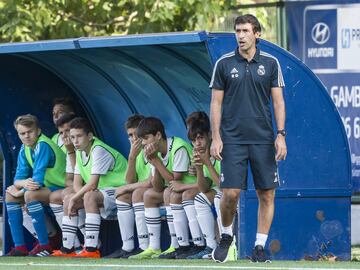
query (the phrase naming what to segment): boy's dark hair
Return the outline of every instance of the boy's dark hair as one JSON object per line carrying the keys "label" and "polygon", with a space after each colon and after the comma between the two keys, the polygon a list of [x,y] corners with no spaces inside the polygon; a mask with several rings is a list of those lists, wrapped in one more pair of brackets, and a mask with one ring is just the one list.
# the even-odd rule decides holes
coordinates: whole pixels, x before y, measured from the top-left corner
{"label": "boy's dark hair", "polygon": [[13,124],[14,124],[15,129],[17,129],[17,126],[20,125],[24,126],[29,128],[35,126],[33,127],[39,128],[39,121],[37,117],[33,115],[29,114],[25,114],[27,115],[21,115],[17,117]]}
{"label": "boy's dark hair", "polygon": [[197,135],[207,135],[210,131],[210,123],[208,115],[205,112],[201,111],[197,111],[192,113],[191,113],[186,120],[186,124],[188,132],[187,134],[190,141],[191,140],[192,141],[196,139]]}
{"label": "boy's dark hair", "polygon": [[163,139],[167,139],[164,126],[160,119],[153,117],[145,117],[139,124],[137,128],[137,135],[139,138],[143,138],[144,136],[149,134],[156,135],[157,132],[160,132],[162,136]]}
{"label": "boy's dark hair", "polygon": [[68,113],[66,114],[65,114],[57,120],[55,124],[57,128],[58,128],[63,125],[72,121],[76,116],[76,115],[72,113]]}
{"label": "boy's dark hair", "polygon": [[261,26],[257,18],[253,15],[249,14],[245,14],[245,15],[238,16],[235,20],[234,25],[234,30],[236,30],[236,25],[240,24],[244,24],[249,23],[251,24],[253,28],[253,32],[255,33],[257,32],[261,33]]}
{"label": "boy's dark hair", "polygon": [[70,129],[81,129],[87,134],[91,132],[93,133],[92,127],[91,126],[88,120],[84,118],[80,117],[77,117],[72,120],[71,119],[70,125]]}
{"label": "boy's dark hair", "polygon": [[136,114],[129,116],[126,122],[125,123],[125,128],[126,130],[132,128],[137,128],[139,124],[145,117],[145,116],[139,114]]}
{"label": "boy's dark hair", "polygon": [[65,106],[70,110],[68,111],[75,112],[75,107],[74,103],[72,99],[68,97],[58,97],[60,98],[55,98],[53,101],[53,106],[57,105],[61,105]]}

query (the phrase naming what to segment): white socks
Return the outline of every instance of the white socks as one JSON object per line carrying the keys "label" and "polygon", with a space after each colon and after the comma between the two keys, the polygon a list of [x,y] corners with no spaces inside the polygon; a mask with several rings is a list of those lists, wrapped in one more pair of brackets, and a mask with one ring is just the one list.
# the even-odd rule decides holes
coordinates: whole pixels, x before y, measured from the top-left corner
{"label": "white socks", "polygon": [[129,252],[133,250],[134,248],[134,211],[131,205],[127,203],[117,200],[116,199],[117,213],[119,227],[123,244],[122,249]]}
{"label": "white socks", "polygon": [[168,225],[171,238],[171,247],[178,248],[179,246],[175,231],[175,229],[173,221],[173,216],[171,211],[171,207],[170,206],[166,206],[166,217]]}
{"label": "white socks", "polygon": [[78,216],[72,216],[71,218],[68,216],[63,216],[62,224],[63,246],[64,247],[68,249],[70,249],[73,247],[74,247],[75,240],[77,238],[76,234],[78,226]]}
{"label": "white socks", "polygon": [[82,234],[83,234],[85,240],[86,231],[85,233],[85,225],[86,213],[84,208],[78,210],[78,225],[77,225]]}
{"label": "white socks", "polygon": [[217,223],[220,235],[223,233],[222,230],[221,213],[220,204],[222,193],[223,192],[217,192],[214,199],[214,204],[217,215]]}
{"label": "white socks", "polygon": [[100,214],[94,213],[86,213],[85,225],[86,235],[85,243],[85,247],[91,247],[96,248],[98,244],[99,234],[101,221],[101,217]]}
{"label": "white socks", "polygon": [[256,235],[256,239],[254,247],[255,246],[260,245],[260,246],[265,247],[265,246],[268,236],[267,234],[257,233]]}
{"label": "white socks", "polygon": [[63,210],[63,205],[55,204],[50,203],[49,206],[51,207],[52,211],[54,214],[57,222],[60,228],[62,228],[62,221],[64,213]]}
{"label": "white socks", "polygon": [[232,223],[231,225],[226,227],[222,226],[222,234],[227,234],[231,236],[233,236],[233,234]]}
{"label": "white socks", "polygon": [[172,213],[173,215],[173,221],[175,230],[179,245],[182,246],[189,246],[189,239],[188,222],[186,214],[182,204],[170,204]]}
{"label": "white socks", "polygon": [[201,193],[200,193],[196,195],[195,200],[195,207],[197,215],[197,219],[199,223],[201,230],[206,241],[206,245],[212,249],[215,249],[217,245],[215,231],[215,219],[210,207],[211,204],[205,194]]}
{"label": "white socks", "polygon": [[183,207],[186,213],[187,219],[188,217],[189,226],[192,237],[192,239],[195,245],[200,246],[204,246],[205,244],[204,238],[201,230],[196,216],[196,212],[194,204],[194,200],[184,200],[183,203]]}
{"label": "white socks", "polygon": [[133,206],[135,214],[135,219],[137,232],[139,244],[139,247],[143,250],[147,249],[149,245],[149,238],[148,231],[145,220],[145,213],[144,204],[145,203],[142,202],[138,203],[134,203]]}
{"label": "white socks", "polygon": [[159,250],[160,248],[160,239],[161,227],[160,212],[160,208],[145,208],[145,219],[149,234],[149,247],[153,249],[154,250]]}

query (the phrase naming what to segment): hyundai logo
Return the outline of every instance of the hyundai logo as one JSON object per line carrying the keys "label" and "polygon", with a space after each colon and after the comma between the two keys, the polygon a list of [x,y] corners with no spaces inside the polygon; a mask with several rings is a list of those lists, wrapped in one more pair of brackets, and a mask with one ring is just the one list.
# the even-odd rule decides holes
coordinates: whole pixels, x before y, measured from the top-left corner
{"label": "hyundai logo", "polygon": [[311,35],[314,42],[320,45],[324,44],[325,43],[329,40],[330,36],[330,29],[327,24],[323,23],[324,22],[320,22],[316,24],[315,24],[311,31]]}

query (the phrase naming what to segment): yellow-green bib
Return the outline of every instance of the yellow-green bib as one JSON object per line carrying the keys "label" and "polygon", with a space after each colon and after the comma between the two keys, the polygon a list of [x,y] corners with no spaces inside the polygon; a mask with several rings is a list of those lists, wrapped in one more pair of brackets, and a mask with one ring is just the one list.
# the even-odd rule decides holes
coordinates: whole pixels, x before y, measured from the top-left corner
{"label": "yellow-green bib", "polygon": [[136,158],[136,162],[135,167],[136,165],[136,171],[138,182],[143,182],[147,180],[151,171],[151,169],[150,165],[146,160],[145,162],[143,150],[141,150],[141,151]]}
{"label": "yellow-green bib", "polygon": [[98,187],[100,189],[111,187],[118,187],[126,184],[125,176],[127,165],[127,161],[119,152],[98,139],[95,136],[90,150],[89,159],[86,164],[83,164],[81,155],[81,151],[76,150],[76,163],[79,169],[81,177],[82,177],[85,183],[87,183],[90,181],[92,165],[93,160],[92,155],[94,148],[98,146],[103,148],[109,152],[113,156],[115,161],[114,168],[110,171],[108,171],[106,175],[101,175],[99,180]]}
{"label": "yellow-green bib", "polygon": [[[211,180],[212,182],[211,187],[217,186],[217,185],[212,178],[210,173],[207,167],[208,166],[203,165],[203,171],[205,178],[207,178]],[[221,161],[215,160],[216,161],[212,163],[216,172],[220,175],[221,167],[221,163],[219,162]]]}
{"label": "yellow-green bib", "polygon": [[56,145],[58,145],[65,154],[67,153],[66,147],[65,147],[64,143],[61,145],[59,145],[60,134],[58,133],[57,133],[53,135],[51,139]]}
{"label": "yellow-green bib", "polygon": [[[189,157],[189,161],[190,160],[192,149],[191,145],[182,139],[178,137],[173,137],[172,143],[171,143],[169,156],[168,163],[165,167],[171,172],[173,172],[173,164],[175,155],[178,150],[182,148],[185,148]],[[186,173],[183,174],[183,176],[181,182],[185,184],[189,184],[196,183],[196,177],[194,176],[189,175],[187,171]]]}
{"label": "yellow-green bib", "polygon": [[[47,168],[45,173],[44,180],[44,186],[49,187],[53,186],[64,187],[65,185],[65,179],[66,175],[65,171],[66,165],[66,157],[63,151],[49,138],[42,134],[37,140],[37,144],[43,142],[49,145],[53,152],[55,156],[55,163],[53,168]],[[31,167],[32,169],[34,165],[34,160],[32,159],[31,152],[31,147],[25,145],[25,155],[26,159]]]}

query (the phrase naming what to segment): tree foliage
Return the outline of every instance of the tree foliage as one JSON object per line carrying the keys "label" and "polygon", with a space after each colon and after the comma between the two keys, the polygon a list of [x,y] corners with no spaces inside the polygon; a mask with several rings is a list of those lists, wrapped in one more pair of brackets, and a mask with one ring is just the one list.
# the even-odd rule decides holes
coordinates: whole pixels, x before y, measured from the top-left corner
{"label": "tree foliage", "polygon": [[0,42],[19,41],[30,41],[87,36],[100,36],[118,34],[126,34],[158,32],[184,31],[205,29],[212,30],[219,24],[229,6],[231,1],[221,0],[217,1],[207,0],[93,0],[10,0],[0,0]]}

